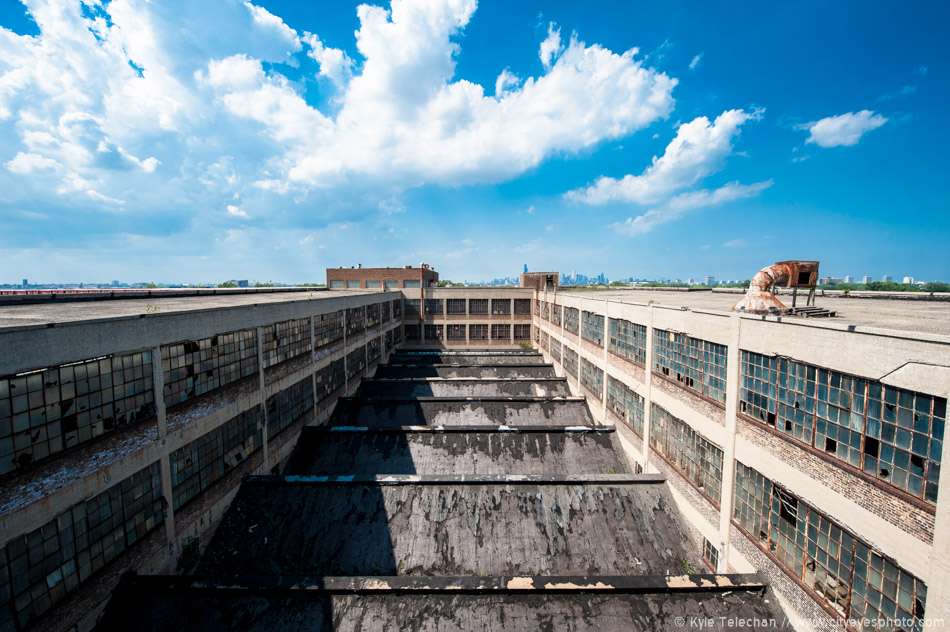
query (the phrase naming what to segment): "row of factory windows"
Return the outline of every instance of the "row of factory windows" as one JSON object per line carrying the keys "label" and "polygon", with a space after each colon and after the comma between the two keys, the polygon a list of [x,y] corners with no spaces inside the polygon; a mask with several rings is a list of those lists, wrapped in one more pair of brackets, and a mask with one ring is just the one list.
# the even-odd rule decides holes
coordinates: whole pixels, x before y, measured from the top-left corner
{"label": "row of factory windows", "polygon": [[530,299],[462,299],[425,299],[423,303],[421,299],[405,299],[406,307],[405,312],[407,316],[418,316],[423,315],[419,308],[424,307],[424,314],[428,316],[455,315],[509,315],[513,314],[522,315],[530,315]]}
{"label": "row of factory windows", "polygon": [[0,551],[0,630],[22,630],[32,625],[36,619],[90,578],[95,573],[162,523],[164,518],[160,465],[156,462],[85,501],[80,502],[33,532],[13,538]]}
{"label": "row of factory windows", "polygon": [[[884,385],[874,380],[856,377],[788,359],[741,351],[739,412],[866,474],[931,503],[936,503],[946,412],[946,399]],[[656,328],[653,338],[653,371],[678,382],[688,389],[724,405],[727,370],[727,346]],[[642,366],[646,363],[646,327],[625,320],[609,318],[607,349]],[[584,322],[589,331],[585,338],[595,343],[603,322],[584,313]]]}
{"label": "row of factory windows", "polygon": [[[0,629],[23,629],[121,553],[161,523],[164,518],[160,468],[157,462],[86,501],[78,504],[37,530],[9,541],[0,551]],[[169,457],[174,511],[202,493],[262,447],[262,409],[258,404],[175,451]],[[314,404],[314,382],[319,403],[344,386],[344,362],[342,358],[268,399],[266,403],[268,435],[271,439],[312,411]],[[359,348],[347,356],[347,367],[354,375],[365,366],[365,354],[370,351],[371,341],[366,350]],[[375,349],[380,349],[380,341],[375,339]]]}
{"label": "row of factory windows", "polygon": [[[0,476],[89,441],[123,426],[155,416],[151,351],[97,358],[0,378]],[[162,346],[165,405],[172,407],[254,375],[258,370],[256,329],[246,329]],[[344,312],[313,316],[313,345],[310,338],[310,318],[285,321],[262,327],[262,366],[269,368],[328,346],[342,339],[344,332]],[[384,315],[402,313],[398,300],[375,305],[346,309],[347,336],[359,335],[366,326]]]}
{"label": "row of factory windows", "polygon": [[858,626],[866,625],[868,629],[876,629],[881,621],[892,621],[894,629],[922,631],[926,599],[926,587],[924,583],[823,514],[752,468],[737,461],[734,512],[734,520],[767,551],[769,557],[797,579],[818,599]]}
{"label": "row of factory windows", "polygon": [[[413,280],[405,279],[400,287],[400,280],[365,280],[365,289],[375,289],[396,290],[401,287],[406,289],[421,288],[421,280],[417,279]],[[329,289],[361,289],[361,280],[331,280],[329,283]]]}
{"label": "row of factory windows", "polygon": [[877,381],[860,378],[783,358],[742,351],[739,412],[773,429],[836,460],[931,503],[936,503],[947,405],[946,399],[888,386]]}
{"label": "row of factory windows", "polygon": [[[813,595],[833,608],[841,615],[872,626],[880,620],[911,622],[895,629],[922,630],[926,590],[924,584],[816,510],[741,462],[736,462],[734,520],[767,550],[771,558],[802,582]],[[723,450],[654,402],[651,409],[650,445],[717,506],[721,501]],[[642,437],[644,420],[644,399],[624,383],[607,375],[607,407]],[[918,415],[935,412],[933,402],[919,404],[905,392],[895,388],[889,396],[885,389],[883,395],[873,388],[874,416],[890,402],[896,409],[889,415],[900,422],[901,412],[919,409]],[[829,396],[840,404],[853,401],[854,379],[832,378],[832,371],[815,370],[814,381],[836,389],[839,394]],[[576,376],[576,352],[564,346],[565,371]],[[743,361],[770,367],[769,361],[744,352]],[[806,385],[795,392],[825,394],[820,385],[812,389]],[[555,345],[561,354],[561,344],[549,336],[547,343],[553,357]],[[757,373],[759,381],[769,382],[767,371]],[[713,550],[708,559],[715,559],[719,553]],[[778,363],[778,373],[786,369],[784,364]],[[852,398],[843,395],[851,386]],[[803,373],[806,382],[811,374],[806,369]]]}
{"label": "row of factory windows", "polygon": [[410,341],[418,341],[423,339],[423,334],[425,340],[452,341],[463,343],[467,340],[531,340],[531,324],[483,324],[457,325],[427,324],[423,325],[415,324],[404,325],[406,339]]}

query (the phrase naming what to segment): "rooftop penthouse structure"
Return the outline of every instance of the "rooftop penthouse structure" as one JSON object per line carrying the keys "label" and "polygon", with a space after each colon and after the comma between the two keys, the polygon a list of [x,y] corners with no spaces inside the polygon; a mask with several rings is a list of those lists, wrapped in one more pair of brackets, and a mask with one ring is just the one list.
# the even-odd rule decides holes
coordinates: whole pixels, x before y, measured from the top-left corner
{"label": "rooftop penthouse structure", "polygon": [[[566,292],[553,288],[435,288],[414,290],[236,291],[72,301],[58,299],[0,304],[0,602],[0,630],[142,627],[225,627],[222,613],[239,613],[264,630],[298,616],[326,628],[329,614],[343,630],[373,621],[422,628],[450,621],[464,630],[523,620],[526,626],[569,617],[579,627],[661,629],[671,616],[755,615],[800,629],[872,629],[872,621],[911,631],[946,616],[950,601],[950,507],[940,469],[950,378],[950,303],[819,297],[837,318],[739,314],[728,310],[741,297],[724,292],[632,291]],[[701,578],[731,586],[724,592],[702,584]]]}

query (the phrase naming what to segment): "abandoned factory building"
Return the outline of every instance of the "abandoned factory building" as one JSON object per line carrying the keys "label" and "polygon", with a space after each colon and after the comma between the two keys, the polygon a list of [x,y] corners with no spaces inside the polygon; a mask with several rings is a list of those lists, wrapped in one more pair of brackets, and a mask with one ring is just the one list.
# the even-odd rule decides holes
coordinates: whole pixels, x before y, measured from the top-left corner
{"label": "abandoned factory building", "polygon": [[332,289],[251,289],[0,299],[0,631],[94,629],[577,629],[671,629],[702,620],[709,629],[914,630],[940,626],[950,607],[950,506],[940,465],[950,374],[950,310],[945,302],[818,297],[833,319],[731,312],[739,296],[727,293],[617,290],[577,292],[537,279],[519,288],[437,288],[438,273],[425,268],[342,268]]}

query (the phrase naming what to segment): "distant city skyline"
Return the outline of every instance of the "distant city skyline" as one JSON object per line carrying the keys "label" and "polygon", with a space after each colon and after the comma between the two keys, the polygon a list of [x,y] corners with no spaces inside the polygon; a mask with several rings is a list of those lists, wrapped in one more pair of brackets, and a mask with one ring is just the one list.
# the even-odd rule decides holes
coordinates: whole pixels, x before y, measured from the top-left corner
{"label": "distant city skyline", "polygon": [[820,259],[821,274],[926,279],[950,278],[950,226],[944,183],[948,162],[939,139],[950,136],[944,105],[950,98],[950,43],[942,33],[950,15],[948,3],[803,3],[716,3],[540,2],[403,1],[302,3],[289,0],[130,3],[30,2],[0,6],[0,76],[11,78],[0,97],[0,276],[10,280],[79,278],[108,283],[120,274],[139,279],[221,279],[261,277],[284,283],[321,279],[326,266],[434,263],[446,279],[490,279],[515,275],[524,267],[549,270],[567,258],[574,268],[611,277],[744,279],[777,260]]}

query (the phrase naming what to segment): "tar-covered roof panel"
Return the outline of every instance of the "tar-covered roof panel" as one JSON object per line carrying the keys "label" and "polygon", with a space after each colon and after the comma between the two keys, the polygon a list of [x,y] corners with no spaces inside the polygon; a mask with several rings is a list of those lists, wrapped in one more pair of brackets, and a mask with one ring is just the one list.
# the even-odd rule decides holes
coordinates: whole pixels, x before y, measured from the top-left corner
{"label": "tar-covered roof panel", "polygon": [[350,399],[341,401],[331,419],[330,425],[377,427],[418,425],[425,426],[505,425],[512,426],[549,425],[568,426],[593,426],[593,419],[585,401],[581,399],[553,399],[534,401],[505,400],[487,401],[443,400],[413,401],[369,401]]}
{"label": "tar-covered roof panel", "polygon": [[685,567],[699,568],[702,564],[683,530],[668,489],[663,483],[609,484],[432,484],[398,485],[323,483],[291,485],[249,481],[242,485],[200,563],[197,573],[222,577],[290,575],[594,575],[665,575],[682,573]]}
{"label": "tar-covered roof panel", "polygon": [[617,443],[617,436],[611,432],[539,432],[535,433],[463,432],[440,433],[426,432],[327,432],[321,429],[312,428],[304,430],[285,473],[306,475],[373,474],[446,474],[460,472],[476,474],[559,474],[568,472],[575,474],[628,473],[628,468]]}
{"label": "tar-covered roof panel", "polygon": [[571,395],[569,387],[565,378],[495,379],[430,379],[413,380],[388,380],[364,379],[361,384],[361,395],[366,398],[403,398],[407,399],[425,397],[563,397]]}
{"label": "tar-covered roof panel", "polygon": [[142,589],[132,582],[124,583],[128,588],[114,599],[117,603],[100,622],[97,631],[116,630],[203,632],[210,630],[233,631],[335,630],[341,632],[380,630],[435,632],[484,632],[488,630],[521,630],[528,631],[564,629],[579,632],[600,632],[604,631],[647,632],[695,628],[723,632],[759,632],[763,629],[792,630],[786,618],[778,612],[773,595],[765,589],[718,592],[689,592],[638,594],[615,593],[503,594],[308,594],[304,591],[270,591],[241,589],[191,590]]}

